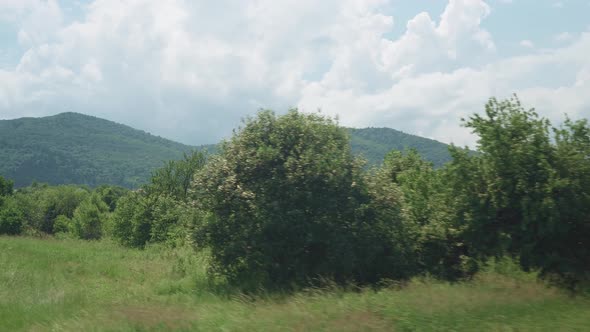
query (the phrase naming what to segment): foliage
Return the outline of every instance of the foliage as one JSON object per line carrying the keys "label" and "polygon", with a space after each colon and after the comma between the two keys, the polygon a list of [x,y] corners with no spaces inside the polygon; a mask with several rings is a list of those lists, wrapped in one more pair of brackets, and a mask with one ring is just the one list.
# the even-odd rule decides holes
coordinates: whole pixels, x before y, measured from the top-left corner
{"label": "foliage", "polygon": [[23,224],[23,214],[13,197],[5,197],[0,203],[2,203],[0,206],[0,234],[17,235],[22,232]]}
{"label": "foliage", "polygon": [[5,177],[0,176],[0,197],[4,196],[8,196],[12,194],[13,192],[13,181],[3,178]]}
{"label": "foliage", "polygon": [[[540,275],[573,289],[590,280],[590,129],[587,120],[574,121],[567,119],[557,129],[534,111],[523,108],[518,98],[501,101],[491,98],[482,114],[474,114],[463,123],[478,136],[477,152],[451,146],[448,152],[452,161],[442,166],[442,155],[433,159],[431,154],[441,146],[384,129],[343,129],[333,120],[318,114],[302,114],[293,109],[280,117],[267,110],[246,121],[209,161],[203,153],[194,151],[153,171],[150,181],[134,192],[119,186],[102,185],[93,190],[86,186],[34,184],[13,191],[13,182],[0,177],[0,234],[44,234],[67,233],[82,239],[96,239],[111,235],[119,242],[129,247],[150,248],[157,244],[167,247],[182,247],[189,243],[211,255],[210,276],[225,278],[233,286],[248,290],[264,287],[289,287],[329,280],[339,283],[378,284],[388,279],[407,280],[416,275],[426,275],[453,281],[472,277],[479,268],[488,268],[490,260],[508,256],[526,270],[539,271]],[[98,122],[97,131],[88,130],[90,136],[111,131],[153,144],[165,145],[166,141],[150,138],[109,122],[73,114],[65,114],[51,118],[0,122],[0,127],[14,124],[14,130],[28,132],[44,121],[59,129],[73,121],[81,126],[64,136],[72,138],[85,126]],[[355,148],[376,152],[397,141],[402,142],[399,149],[388,153],[379,167],[368,168],[355,154]],[[22,141],[29,142],[42,137],[33,135]],[[101,149],[106,148],[103,141],[95,144]],[[86,155],[74,148],[77,157]]]}
{"label": "foliage", "polygon": [[55,220],[54,225],[54,231],[56,234],[59,233],[68,233],[72,230],[72,226],[73,227],[71,218],[68,217],[64,215],[58,215]]}
{"label": "foliage", "polygon": [[[562,128],[554,129],[555,135],[553,178],[549,184],[549,195],[545,198],[546,204],[550,204],[550,215],[537,226],[537,238],[526,238],[525,241],[534,242],[534,246],[526,246],[521,255],[525,257],[524,266],[538,268],[550,277],[557,276],[560,282],[565,282],[569,287],[573,287],[580,280],[590,281],[590,129],[587,120],[573,121],[567,119]],[[537,241],[540,236],[543,240]],[[552,253],[547,257],[547,252]]]}
{"label": "foliage", "polygon": [[[199,246],[211,247],[212,257],[212,272],[224,275],[231,281],[247,287],[270,286],[284,286],[293,283],[307,283],[313,278],[330,278],[339,282],[351,281],[368,282],[388,277],[397,278],[407,277],[409,272],[405,268],[407,257],[397,249],[404,246],[394,240],[403,237],[403,228],[387,227],[397,225],[397,206],[376,212],[363,181],[361,164],[353,157],[346,132],[333,121],[318,114],[306,115],[291,109],[286,115],[278,116],[269,111],[261,111],[256,118],[246,120],[245,125],[228,141],[222,145],[220,156],[213,159],[199,175],[195,184],[196,197],[204,208],[208,208],[213,215],[202,228],[198,229],[195,243]],[[395,219],[381,218],[386,215]]]}
{"label": "foliage", "polygon": [[456,149],[453,153],[454,159],[449,168],[459,200],[455,201],[456,218],[466,226],[465,237],[473,256],[486,257],[492,255],[499,256],[505,253],[518,257],[524,269],[540,269],[545,276],[555,276],[571,285],[581,279],[588,279],[590,274],[590,254],[587,241],[590,237],[589,211],[590,179],[590,162],[588,158],[590,135],[586,121],[572,122],[567,120],[563,128],[554,130],[556,135],[552,139],[549,121],[539,117],[535,111],[523,109],[518,98],[502,101],[490,99],[484,115],[474,115],[464,123],[479,136],[478,144],[479,156],[470,156]]}
{"label": "foliage", "polygon": [[367,159],[369,165],[381,165],[385,157],[391,150],[402,151],[414,150],[423,158],[431,163],[437,168],[441,167],[451,160],[447,145],[443,143],[430,139],[405,133],[391,128],[364,128],[360,129],[352,128],[348,128],[351,142],[351,147],[354,154],[360,155]]}
{"label": "foliage", "polygon": [[97,193],[93,193],[80,203],[74,212],[71,230],[73,234],[81,239],[91,240],[100,238],[103,234],[103,224],[106,219],[106,215],[110,208],[105,204]]}
{"label": "foliage", "polygon": [[416,251],[418,269],[431,275],[448,280],[455,280],[466,277],[474,273],[476,267],[473,262],[469,260],[468,255],[462,241],[461,227],[453,219],[452,210],[448,204],[448,198],[455,194],[448,190],[448,180],[442,170],[435,171],[430,163],[422,159],[415,150],[411,150],[404,154],[399,151],[393,151],[388,154],[381,169],[374,175],[378,182],[391,183],[399,188],[406,222],[412,228],[414,235],[412,241]]}
{"label": "foliage", "polygon": [[[83,184],[93,187],[104,184],[120,186],[127,188],[137,188],[150,181],[150,174],[168,160],[176,160],[182,158],[183,154],[195,150],[216,152],[216,145],[190,146],[178,143],[135,129],[103,119],[76,113],[62,113],[57,115],[43,118],[26,118],[11,120],[0,120],[0,173],[14,180],[17,188],[28,186],[34,181],[45,182],[53,185],[64,184]],[[446,145],[436,141],[407,134],[388,128],[366,128],[364,129],[349,129],[354,153],[363,155],[373,166],[381,163],[385,154],[393,149],[404,150],[413,147],[428,160],[439,166],[450,160]]]}
{"label": "foliage", "polygon": [[118,206],[113,215],[113,236],[126,246],[137,247],[143,246],[148,242],[150,237],[149,220],[151,220],[149,205],[145,196],[139,193],[131,192],[119,200]]}
{"label": "foliage", "polygon": [[176,161],[171,161],[163,167],[155,171],[150,182],[137,192],[132,192],[122,198],[112,218],[113,226],[113,234],[122,244],[133,247],[143,247],[150,242],[174,242],[180,237],[186,237],[187,233],[179,229],[184,227],[184,221],[192,220],[199,213],[188,203],[188,190],[194,174],[204,166],[206,158],[203,153],[194,151],[190,154],[185,154],[183,159]]}
{"label": "foliage", "polygon": [[36,183],[29,187],[19,189],[14,195],[18,205],[23,214],[23,225],[28,229],[50,234],[54,234],[54,223],[57,216],[62,215],[72,219],[75,210],[82,201],[90,194],[87,188],[75,186],[51,186]]}
{"label": "foliage", "polygon": [[63,113],[45,118],[26,118],[11,120],[0,120],[0,173],[14,180],[16,187],[23,187],[31,184],[33,180],[54,184],[82,184],[93,186],[108,184],[132,188],[136,188],[149,181],[151,172],[166,161],[181,158],[184,152],[188,152],[196,148],[151,135],[145,132],[109,121],[77,113]]}
{"label": "foliage", "polygon": [[107,185],[103,184],[96,188],[95,190],[101,197],[104,203],[109,207],[109,211],[112,212],[116,209],[118,200],[126,194],[129,190],[125,188],[119,186],[115,186]]}
{"label": "foliage", "polygon": [[152,175],[151,182],[143,188],[150,194],[155,193],[164,193],[172,197],[176,200],[185,201],[188,199],[188,192],[196,172],[204,167],[206,160],[206,156],[203,152],[194,151],[189,154],[185,153],[182,159],[174,161],[170,161],[163,167],[156,170]]}

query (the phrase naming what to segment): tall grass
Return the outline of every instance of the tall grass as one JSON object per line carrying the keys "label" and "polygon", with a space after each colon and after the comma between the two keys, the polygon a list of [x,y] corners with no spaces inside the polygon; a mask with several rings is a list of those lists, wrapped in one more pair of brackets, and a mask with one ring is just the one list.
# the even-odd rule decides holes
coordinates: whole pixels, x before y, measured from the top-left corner
{"label": "tall grass", "polygon": [[529,331],[590,331],[590,299],[582,296],[573,297],[537,281],[534,275],[521,272],[508,262],[500,262],[490,267],[471,282],[451,284],[423,278],[414,280],[403,287],[392,287],[379,290],[311,289],[292,294],[269,294],[253,297],[240,295],[206,280],[206,258],[185,248],[171,249],[160,247],[149,247],[143,251],[123,248],[112,242],[0,237],[0,331],[159,331],[163,330],[196,331]]}

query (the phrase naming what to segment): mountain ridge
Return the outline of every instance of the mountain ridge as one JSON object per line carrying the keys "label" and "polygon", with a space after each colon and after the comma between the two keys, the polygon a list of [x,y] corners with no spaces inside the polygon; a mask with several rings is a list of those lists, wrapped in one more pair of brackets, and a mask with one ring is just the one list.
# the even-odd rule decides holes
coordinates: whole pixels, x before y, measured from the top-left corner
{"label": "mountain ridge", "polygon": [[[44,117],[29,117],[7,120],[0,120],[0,175],[14,180],[17,187],[29,185],[32,181],[45,182],[52,184],[82,184],[93,186],[104,184],[112,184],[131,188],[135,188],[148,181],[152,171],[161,166],[168,160],[179,159],[186,153],[196,149],[215,150],[216,144],[193,146],[173,141],[130,126],[94,116],[73,112],[65,112]],[[376,165],[381,163],[386,153],[393,149],[403,150],[413,148],[438,167],[450,159],[446,144],[386,127],[373,127],[364,129],[346,128],[350,134],[352,151],[365,157],[370,165]]]}

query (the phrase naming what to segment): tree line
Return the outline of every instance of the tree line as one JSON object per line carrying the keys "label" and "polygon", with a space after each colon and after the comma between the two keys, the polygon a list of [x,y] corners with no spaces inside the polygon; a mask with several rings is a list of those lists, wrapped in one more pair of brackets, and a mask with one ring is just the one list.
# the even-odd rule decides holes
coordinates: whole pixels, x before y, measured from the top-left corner
{"label": "tree line", "polygon": [[574,121],[567,118],[558,128],[532,110],[524,108],[516,96],[506,100],[489,99],[482,114],[475,114],[462,121],[478,138],[476,152],[454,146],[449,147],[452,161],[436,169],[415,151],[391,151],[379,167],[366,167],[365,162],[351,152],[349,134],[335,120],[320,114],[305,114],[293,109],[282,116],[265,110],[248,119],[220,146],[218,154],[207,156],[200,152],[187,153],[182,160],[172,161],[153,173],[150,183],[134,191],[108,186],[91,189],[85,187],[33,185],[14,192],[10,182],[0,177],[0,234],[66,234],[84,239],[97,239],[108,235],[126,246],[141,248],[149,244],[161,242],[171,246],[190,245],[209,253],[209,274],[245,289],[293,287],[328,280],[339,283],[376,284],[386,280],[405,280],[422,274],[453,281],[470,278],[487,260],[508,255],[518,261],[523,269],[539,271],[541,276],[573,289],[590,278],[590,128],[586,119]]}

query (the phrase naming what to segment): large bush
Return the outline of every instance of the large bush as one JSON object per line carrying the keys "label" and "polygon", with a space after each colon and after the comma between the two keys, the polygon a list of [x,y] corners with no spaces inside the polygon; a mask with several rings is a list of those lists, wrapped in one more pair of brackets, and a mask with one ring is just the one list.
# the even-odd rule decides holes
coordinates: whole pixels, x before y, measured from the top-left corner
{"label": "large bush", "polygon": [[5,179],[4,177],[0,176],[0,197],[12,195],[13,191],[13,181]]}
{"label": "large bush", "polygon": [[151,210],[148,202],[145,196],[139,193],[131,192],[119,200],[117,207],[112,217],[113,227],[113,235],[118,241],[124,245],[134,247],[139,247],[143,246],[149,241],[150,235],[150,230]]}
{"label": "large bush", "polygon": [[385,157],[383,165],[373,176],[378,183],[394,183],[398,188],[402,199],[403,215],[407,226],[413,236],[411,240],[416,251],[416,262],[418,270],[443,279],[454,280],[470,276],[475,271],[476,267],[473,260],[468,257],[468,251],[462,240],[464,227],[455,221],[452,206],[447,203],[456,194],[449,187],[448,178],[445,170],[434,170],[432,164],[423,160],[413,149],[404,153],[397,151],[392,151]]}
{"label": "large bush", "polygon": [[103,225],[108,218],[107,214],[109,210],[108,206],[103,202],[101,198],[97,193],[93,193],[80,204],[76,209],[73,216],[71,230],[73,234],[82,239],[92,240],[101,238],[103,234]]}
{"label": "large bush", "polygon": [[230,281],[245,286],[283,286],[292,283],[305,283],[314,278],[330,278],[339,282],[351,281],[370,282],[382,278],[404,278],[411,274],[407,267],[408,260],[403,227],[399,227],[399,208],[394,202],[383,210],[377,210],[361,171],[361,163],[351,155],[348,134],[332,120],[317,114],[303,114],[293,110],[280,117],[269,111],[261,111],[257,117],[246,121],[244,127],[237,131],[231,139],[222,145],[220,156],[213,158],[195,182],[195,192],[201,204],[211,212],[212,216],[196,233],[196,245],[212,248],[212,272],[226,276]]}
{"label": "large bush", "polygon": [[477,155],[471,155],[457,149],[452,150],[454,160],[448,167],[449,183],[455,190],[455,197],[448,203],[454,207],[458,223],[465,225],[464,237],[473,256],[486,257],[507,254],[518,257],[522,267],[526,269],[539,269],[543,275],[557,278],[572,285],[579,279],[590,279],[590,218],[590,129],[585,121],[574,122],[567,120],[562,128],[552,128],[548,120],[542,118],[533,110],[524,110],[517,98],[503,101],[490,100],[485,109],[485,114],[472,116],[465,123],[479,138]]}
{"label": "large bush", "polygon": [[19,208],[23,214],[23,230],[32,233],[41,233],[54,234],[54,225],[56,218],[61,215],[72,218],[75,211],[79,204],[90,195],[88,188],[71,185],[50,186],[45,184],[40,184],[36,183],[29,187],[20,188],[13,196]]}
{"label": "large bush", "polygon": [[182,242],[188,235],[189,224],[193,223],[195,218],[199,219],[199,211],[188,202],[188,191],[195,172],[203,167],[206,159],[203,153],[195,151],[190,154],[185,154],[183,159],[169,162],[163,167],[153,172],[150,183],[137,192],[130,192],[119,201],[112,218],[113,234],[123,245],[134,247],[143,247],[149,242],[166,242],[171,243]]}
{"label": "large bush", "polygon": [[23,228],[24,219],[24,215],[20,209],[16,201],[13,197],[4,197],[0,203],[0,234],[16,235],[21,233]]}
{"label": "large bush", "polygon": [[131,193],[121,199],[115,212],[112,219],[113,223],[113,235],[117,239],[124,245],[132,247],[143,247],[149,242],[164,242],[170,240],[177,232],[176,227],[180,227],[179,223],[184,213],[191,213],[184,208],[184,204],[167,195],[147,195],[143,193]]}

